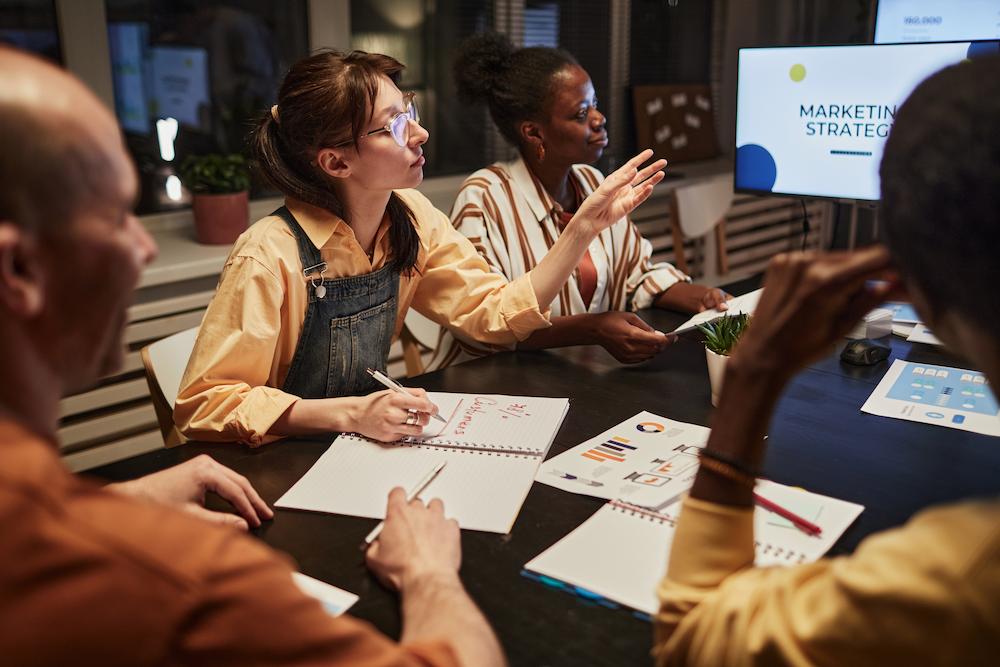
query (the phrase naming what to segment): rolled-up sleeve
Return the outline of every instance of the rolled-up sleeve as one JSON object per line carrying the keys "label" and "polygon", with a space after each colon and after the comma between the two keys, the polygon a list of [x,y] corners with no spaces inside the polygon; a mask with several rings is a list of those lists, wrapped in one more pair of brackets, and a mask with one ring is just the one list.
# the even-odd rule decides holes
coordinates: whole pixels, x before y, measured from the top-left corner
{"label": "rolled-up sleeve", "polygon": [[691,278],[667,262],[651,262],[653,248],[651,242],[642,236],[630,219],[626,218],[620,224],[627,225],[623,246],[625,250],[619,258],[627,264],[628,277],[626,282],[627,300],[633,311],[652,307],[656,298],[678,282],[690,282]]}
{"label": "rolled-up sleeve", "polygon": [[547,313],[540,310],[529,273],[509,282],[502,276],[493,272],[468,239],[452,227],[447,217],[434,209],[433,220],[427,222],[426,258],[412,304],[417,311],[466,339],[498,346],[511,346],[527,338],[533,331],[550,326]]}
{"label": "rolled-up sleeve", "polygon": [[249,256],[235,256],[229,261],[222,274],[217,292],[209,306],[181,383],[174,410],[175,424],[185,436],[192,439],[214,441],[237,441],[256,446],[278,438],[266,435],[275,421],[299,398],[268,385],[270,371],[274,366],[281,319],[280,313],[285,291],[279,278],[260,262]]}

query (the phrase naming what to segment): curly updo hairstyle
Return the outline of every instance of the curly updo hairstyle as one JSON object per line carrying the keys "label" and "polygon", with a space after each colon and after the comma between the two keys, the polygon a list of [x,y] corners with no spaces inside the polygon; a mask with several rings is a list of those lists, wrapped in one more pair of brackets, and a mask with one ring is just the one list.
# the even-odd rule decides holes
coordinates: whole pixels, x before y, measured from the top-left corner
{"label": "curly updo hairstyle", "polygon": [[575,58],[565,50],[546,47],[516,48],[507,37],[496,33],[479,33],[465,40],[459,47],[453,66],[453,72],[460,100],[469,103],[485,102],[496,125],[506,139],[515,147],[521,144],[517,125],[526,120],[539,120],[544,116],[553,88],[553,75],[569,66],[580,66]]}

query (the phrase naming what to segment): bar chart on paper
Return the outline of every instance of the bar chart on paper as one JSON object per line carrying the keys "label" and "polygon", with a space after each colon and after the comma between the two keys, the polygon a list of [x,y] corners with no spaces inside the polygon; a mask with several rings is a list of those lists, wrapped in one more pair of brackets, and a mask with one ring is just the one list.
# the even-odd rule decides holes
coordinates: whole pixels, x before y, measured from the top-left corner
{"label": "bar chart on paper", "polygon": [[709,428],[675,421],[647,412],[642,412],[603,433],[544,462],[539,469],[535,480],[566,491],[608,499],[622,499],[634,504],[655,508],[664,507],[689,488],[697,471],[699,451],[707,440]]}

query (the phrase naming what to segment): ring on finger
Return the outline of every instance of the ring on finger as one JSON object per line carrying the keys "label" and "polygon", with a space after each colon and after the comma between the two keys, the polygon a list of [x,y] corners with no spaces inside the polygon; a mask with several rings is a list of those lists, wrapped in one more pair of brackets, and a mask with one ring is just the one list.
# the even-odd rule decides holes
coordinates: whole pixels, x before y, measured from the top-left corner
{"label": "ring on finger", "polygon": [[417,424],[418,420],[418,416],[416,412],[412,410],[407,410],[407,417],[404,424],[411,426]]}

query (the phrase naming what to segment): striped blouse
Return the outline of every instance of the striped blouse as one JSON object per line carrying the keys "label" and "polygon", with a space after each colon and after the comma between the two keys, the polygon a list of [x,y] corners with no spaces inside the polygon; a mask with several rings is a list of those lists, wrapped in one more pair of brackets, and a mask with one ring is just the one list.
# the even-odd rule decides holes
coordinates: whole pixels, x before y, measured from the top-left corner
{"label": "striped blouse", "polygon": [[[492,270],[512,281],[533,269],[559,236],[561,207],[547,192],[520,157],[511,163],[496,163],[473,174],[463,183],[451,213],[452,224],[470,240]],[[658,296],[676,283],[691,279],[667,262],[651,263],[652,244],[642,237],[632,222],[625,216],[591,242],[589,253],[597,271],[596,289],[588,307],[580,293],[578,272],[571,276],[551,305],[551,316],[597,313],[614,310],[635,310],[650,307]],[[442,330],[436,350],[428,369],[436,369],[510,347],[484,345]],[[571,168],[570,179],[581,201],[598,187],[603,179],[601,172],[587,165],[577,164]]]}

